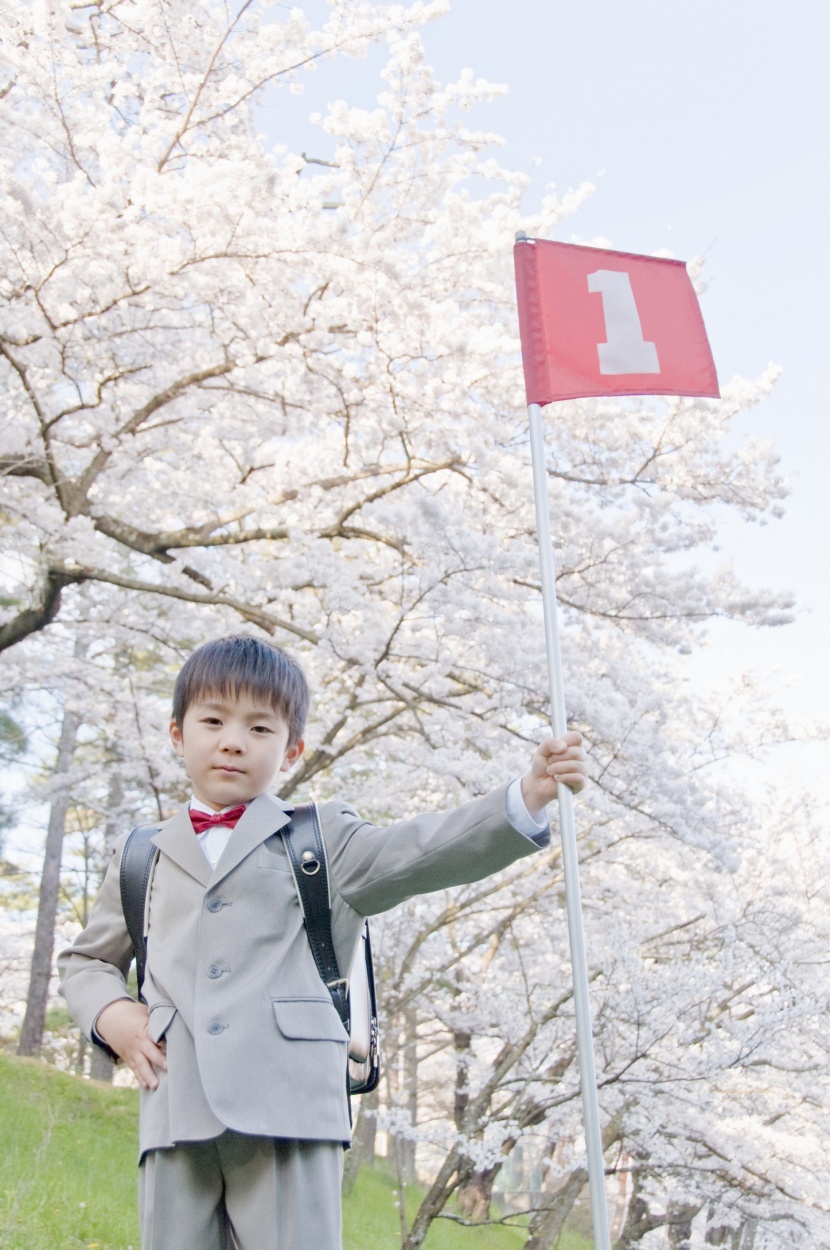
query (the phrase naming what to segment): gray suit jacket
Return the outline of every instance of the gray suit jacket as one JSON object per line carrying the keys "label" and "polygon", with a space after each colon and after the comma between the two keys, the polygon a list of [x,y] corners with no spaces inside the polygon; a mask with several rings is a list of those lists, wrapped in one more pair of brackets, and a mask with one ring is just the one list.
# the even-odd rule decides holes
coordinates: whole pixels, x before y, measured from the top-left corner
{"label": "gray suit jacket", "polygon": [[[151,886],[145,994],[153,1039],[166,1038],[168,1067],[155,1091],[141,1091],[140,1152],[180,1142],[209,1139],[230,1128],[243,1133],[297,1139],[349,1141],[349,1119],[346,1092],[347,1036],[313,960],[280,831],[290,818],[292,806],[266,793],[252,802],[236,827],[215,869],[211,869],[192,830],[187,808],[176,813],[153,838],[161,852]],[[330,871],[333,935],[340,969],[350,968],[365,916],[383,911],[413,895],[482,879],[548,843],[549,832],[531,842],[505,820],[505,787],[450,812],[425,815],[384,828],[370,825],[345,803],[331,801],[320,809]],[[82,1031],[90,1038],[96,1018],[108,1004],[125,996],[130,944],[120,903],[119,872],[124,836],[120,841],[86,928],[58,959],[62,993]]]}

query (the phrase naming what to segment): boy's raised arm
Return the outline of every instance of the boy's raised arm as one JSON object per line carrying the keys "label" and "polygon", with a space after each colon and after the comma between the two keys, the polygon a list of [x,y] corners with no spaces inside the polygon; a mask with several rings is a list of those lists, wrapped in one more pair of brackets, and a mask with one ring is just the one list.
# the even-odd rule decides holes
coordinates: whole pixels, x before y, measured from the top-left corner
{"label": "boy's raised arm", "polygon": [[[478,881],[547,846],[550,832],[539,837],[527,835],[508,815],[508,793],[512,786],[506,784],[455,809],[416,815],[379,827],[361,817],[350,805],[333,800],[322,809],[324,834],[331,830],[329,852],[334,886],[346,904],[363,916],[380,913],[415,895]],[[530,816],[539,824],[545,820],[544,810],[563,782],[578,792],[586,785],[587,769],[581,735],[570,731],[563,740],[548,739],[535,750],[528,773],[510,784],[518,790]]]}

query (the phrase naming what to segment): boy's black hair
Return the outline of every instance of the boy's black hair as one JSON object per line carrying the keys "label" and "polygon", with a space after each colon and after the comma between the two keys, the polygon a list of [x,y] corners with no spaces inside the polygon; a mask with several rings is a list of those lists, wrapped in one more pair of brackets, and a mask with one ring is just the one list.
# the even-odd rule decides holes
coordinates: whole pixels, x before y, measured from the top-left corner
{"label": "boy's black hair", "polygon": [[269,706],[284,716],[289,728],[289,746],[302,739],[310,701],[310,690],[304,673],[298,662],[275,644],[246,635],[232,635],[204,644],[192,653],[179,672],[174,688],[172,713],[175,723],[181,728],[184,716],[191,704],[206,694],[215,694],[221,697],[236,696],[244,692],[263,699]]}

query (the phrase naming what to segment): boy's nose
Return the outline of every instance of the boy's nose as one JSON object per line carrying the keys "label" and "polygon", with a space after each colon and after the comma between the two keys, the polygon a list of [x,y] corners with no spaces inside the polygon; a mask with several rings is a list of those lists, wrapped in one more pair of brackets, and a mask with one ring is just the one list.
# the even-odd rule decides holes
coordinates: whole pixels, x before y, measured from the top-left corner
{"label": "boy's nose", "polygon": [[243,743],[242,736],[229,728],[223,736],[220,749],[224,752],[236,754],[241,753],[243,749]]}

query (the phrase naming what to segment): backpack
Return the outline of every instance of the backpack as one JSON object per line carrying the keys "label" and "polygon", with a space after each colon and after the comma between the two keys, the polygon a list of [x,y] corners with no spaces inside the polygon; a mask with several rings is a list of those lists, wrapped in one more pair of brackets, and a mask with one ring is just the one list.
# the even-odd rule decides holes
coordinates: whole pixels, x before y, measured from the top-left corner
{"label": "backpack", "polygon": [[[298,896],[315,964],[350,1039],[348,1057],[348,1087],[351,1094],[369,1093],[377,1087],[380,1077],[379,1037],[375,983],[368,921],[364,921],[363,929],[349,978],[341,977],[332,940],[330,902],[326,856],[315,803],[295,806],[291,821],[281,830]],[[147,825],[133,829],[124,846],[120,871],[120,887],[122,907],[136,962],[138,994],[141,1000],[146,960],[146,943],[149,915],[150,884],[159,852],[151,840],[161,826]]]}

